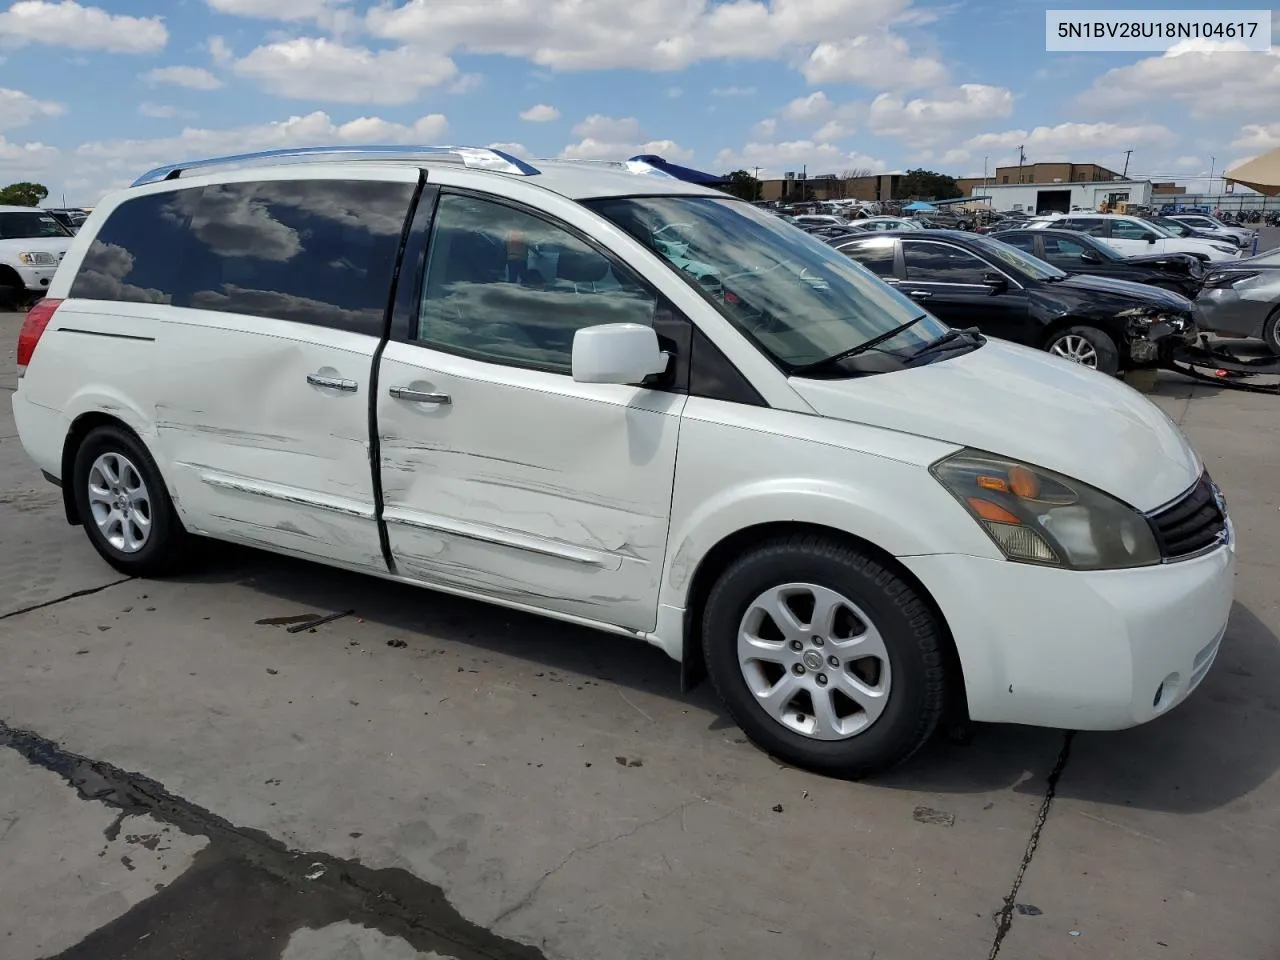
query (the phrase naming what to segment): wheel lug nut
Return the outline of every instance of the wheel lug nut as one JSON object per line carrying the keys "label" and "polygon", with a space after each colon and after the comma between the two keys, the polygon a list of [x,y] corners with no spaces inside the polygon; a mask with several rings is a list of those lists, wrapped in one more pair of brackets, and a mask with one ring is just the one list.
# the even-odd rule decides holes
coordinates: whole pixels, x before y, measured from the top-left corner
{"label": "wheel lug nut", "polygon": [[838,659],[834,656],[828,656],[828,664],[833,668],[839,668],[840,663]]}
{"label": "wheel lug nut", "polygon": [[825,674],[817,674],[816,680],[819,686],[824,686],[827,684],[828,680]]}
{"label": "wheel lug nut", "polygon": [[792,666],[793,671],[797,676],[805,674],[805,669],[804,665],[798,663]]}
{"label": "wheel lug nut", "polygon": [[793,640],[790,644],[791,649],[797,652],[801,651],[803,646],[799,640]]}
{"label": "wheel lug nut", "polygon": [[816,635],[812,637],[812,643],[816,646],[820,646],[824,645],[824,639],[821,637]]}

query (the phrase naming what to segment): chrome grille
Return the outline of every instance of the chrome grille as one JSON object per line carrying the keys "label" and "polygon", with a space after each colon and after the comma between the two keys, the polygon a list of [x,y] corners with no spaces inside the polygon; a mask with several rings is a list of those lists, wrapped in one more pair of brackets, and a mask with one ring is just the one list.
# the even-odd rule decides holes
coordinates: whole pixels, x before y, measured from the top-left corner
{"label": "chrome grille", "polygon": [[1178,560],[1199,554],[1226,542],[1227,534],[1227,519],[1220,493],[1206,472],[1193,488],[1172,504],[1149,516],[1149,522],[1164,560]]}

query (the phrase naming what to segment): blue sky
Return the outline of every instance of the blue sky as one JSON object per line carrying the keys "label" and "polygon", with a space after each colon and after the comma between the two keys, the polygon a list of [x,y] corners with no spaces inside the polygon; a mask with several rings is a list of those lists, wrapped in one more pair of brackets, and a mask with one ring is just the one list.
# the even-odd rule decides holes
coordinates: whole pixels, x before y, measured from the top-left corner
{"label": "blue sky", "polygon": [[[766,176],[807,167],[810,174],[925,166],[964,177],[1013,160],[1024,143],[1029,161],[1099,162],[1120,169],[1132,147],[1131,173],[1203,186],[1208,173],[1280,144],[1280,52],[1250,54],[1189,44],[1170,53],[1046,53],[1043,4],[1014,0],[423,0],[0,0],[0,182],[31,178],[51,187],[51,200],[87,205],[157,163],[247,149],[313,143],[395,142],[497,144],[530,156],[619,157],[647,151],[718,172],[744,167]],[[1101,6],[1057,0],[1054,8]]]}

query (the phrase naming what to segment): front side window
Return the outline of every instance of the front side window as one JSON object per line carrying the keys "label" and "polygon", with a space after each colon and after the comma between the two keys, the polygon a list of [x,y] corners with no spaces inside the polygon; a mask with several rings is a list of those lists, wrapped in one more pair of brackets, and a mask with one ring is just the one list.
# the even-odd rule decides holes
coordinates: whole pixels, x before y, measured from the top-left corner
{"label": "front side window", "polygon": [[73,298],[134,303],[173,304],[175,287],[189,220],[204,188],[191,188],[141,196],[124,201],[111,212],[91,243],[72,283],[69,296]]}
{"label": "front side window", "polygon": [[[440,198],[430,240],[422,300],[415,339],[425,346],[485,361],[570,373],[574,333],[583,327],[611,323],[652,323],[657,301],[626,268],[565,229],[523,210],[472,196],[447,194]],[[660,240],[677,256],[688,249],[684,223],[668,223]]]}
{"label": "front side window", "polygon": [[[658,254],[725,317],[789,372],[827,360],[884,335],[893,334],[876,347],[888,351],[917,349],[941,336],[948,328],[896,291],[853,263],[848,257],[821,241],[781,223],[741,201],[718,197],[688,195],[599,199],[585,204]],[[664,240],[666,226],[680,224],[682,243],[676,248]]]}
{"label": "front side window", "polygon": [[175,306],[300,322],[381,337],[401,235],[415,189],[412,183],[356,180],[279,180],[208,185],[192,213]]}
{"label": "front side window", "polygon": [[1047,236],[1043,238],[1044,250],[1047,257],[1078,262],[1082,260],[1086,251],[1093,249],[1082,243],[1068,238]]}
{"label": "front side window", "polygon": [[1112,237],[1116,239],[1133,240],[1140,240],[1144,241],[1161,236],[1156,229],[1148,225],[1133,220],[1115,220],[1112,226]]}
{"label": "front side window", "polygon": [[60,224],[50,212],[35,209],[30,211],[0,212],[0,240],[70,237],[71,233]]}
{"label": "front side window", "polygon": [[944,244],[919,241],[904,241],[903,250],[907,280],[913,282],[932,282],[954,284],[981,285],[990,268],[986,263],[968,252]]}
{"label": "front side window", "polygon": [[[1024,233],[1017,233],[1007,232],[999,236],[1000,241],[1008,244],[1026,252],[1034,254],[1035,246],[1034,237]],[[1047,239],[1045,245],[1046,253],[1049,252],[1050,245]]]}

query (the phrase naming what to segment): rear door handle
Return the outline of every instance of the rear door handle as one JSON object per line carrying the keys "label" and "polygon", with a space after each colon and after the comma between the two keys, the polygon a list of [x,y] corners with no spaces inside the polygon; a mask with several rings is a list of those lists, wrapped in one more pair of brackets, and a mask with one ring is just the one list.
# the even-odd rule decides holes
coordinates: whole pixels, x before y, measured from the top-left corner
{"label": "rear door handle", "polygon": [[391,397],[409,402],[446,405],[451,404],[451,398],[449,394],[421,391],[405,387],[390,387],[389,392]]}
{"label": "rear door handle", "polygon": [[914,299],[921,300],[930,298],[933,294],[929,291],[921,290],[913,290],[908,292],[908,296]]}
{"label": "rear door handle", "polygon": [[318,374],[307,374],[307,383],[313,386],[345,392],[355,392],[359,389],[356,381]]}

